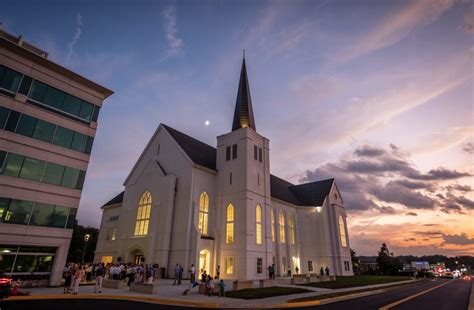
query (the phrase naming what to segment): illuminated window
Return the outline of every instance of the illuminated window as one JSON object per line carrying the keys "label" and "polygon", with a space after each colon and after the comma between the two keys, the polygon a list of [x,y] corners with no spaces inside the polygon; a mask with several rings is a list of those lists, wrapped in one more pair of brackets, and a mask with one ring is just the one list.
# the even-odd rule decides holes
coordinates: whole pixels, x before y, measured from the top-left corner
{"label": "illuminated window", "polygon": [[272,242],[275,242],[275,216],[274,211],[275,210],[271,209],[271,228]]}
{"label": "illuminated window", "polygon": [[200,195],[198,222],[198,224],[199,232],[203,235],[207,235],[208,233],[208,227],[209,207],[209,197],[207,193],[203,191]]}
{"label": "illuminated window", "polygon": [[260,205],[258,204],[257,203],[256,210],[256,243],[258,244],[262,244],[262,209]]}
{"label": "illuminated window", "polygon": [[116,228],[111,228],[108,230],[107,239],[108,240],[112,240],[110,241],[116,240]]}
{"label": "illuminated window", "polygon": [[230,203],[227,207],[226,218],[226,243],[231,244],[229,243],[233,243],[234,239],[234,206],[231,204]]}
{"label": "illuminated window", "polygon": [[341,243],[342,247],[347,247],[347,243],[345,227],[344,221],[342,217],[343,216],[339,216],[339,227]]}
{"label": "illuminated window", "polygon": [[279,217],[280,231],[280,243],[284,243],[286,242],[285,233],[285,220],[283,212],[280,209],[279,213]]}
{"label": "illuminated window", "polygon": [[112,263],[112,256],[102,256],[101,261],[102,263],[107,264]]}
{"label": "illuminated window", "polygon": [[233,271],[234,261],[233,257],[225,257],[225,270],[226,274],[233,274]]}
{"label": "illuminated window", "polygon": [[134,234],[136,236],[143,236],[148,234],[149,222],[151,210],[152,201],[152,197],[150,191],[145,191],[140,198],[138,207],[137,216]]}
{"label": "illuminated window", "polygon": [[290,244],[295,244],[295,224],[294,215],[290,213],[288,221],[289,223]]}

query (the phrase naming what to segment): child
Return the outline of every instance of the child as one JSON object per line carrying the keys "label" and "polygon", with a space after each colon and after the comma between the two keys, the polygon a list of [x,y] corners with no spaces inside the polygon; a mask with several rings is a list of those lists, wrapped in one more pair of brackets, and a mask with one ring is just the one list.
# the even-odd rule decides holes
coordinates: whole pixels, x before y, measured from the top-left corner
{"label": "child", "polygon": [[225,297],[225,284],[223,280],[220,280],[219,287],[219,297]]}

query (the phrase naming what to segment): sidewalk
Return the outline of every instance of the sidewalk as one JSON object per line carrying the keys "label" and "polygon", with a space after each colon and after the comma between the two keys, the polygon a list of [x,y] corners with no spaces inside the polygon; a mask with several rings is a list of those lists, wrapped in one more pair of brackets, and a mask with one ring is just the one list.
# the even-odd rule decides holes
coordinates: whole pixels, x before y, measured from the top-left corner
{"label": "sidewalk", "polygon": [[[277,284],[277,286],[284,287],[293,287],[304,288],[312,292],[251,300],[246,300],[213,296],[209,297],[198,293],[197,287],[189,291],[188,295],[184,296],[182,294],[185,289],[189,288],[189,284],[186,280],[180,285],[172,285],[173,280],[169,279],[158,279],[159,291],[157,294],[146,294],[130,292],[128,286],[121,289],[113,289],[103,288],[101,294],[94,294],[94,286],[89,285],[85,286],[80,286],[79,295],[63,294],[63,287],[51,288],[36,288],[30,289],[31,295],[27,296],[10,297],[9,300],[30,299],[51,299],[74,298],[122,299],[146,302],[175,305],[214,308],[235,308],[287,307],[287,300],[331,293],[356,291],[363,289],[380,287],[381,289],[390,285],[414,282],[414,280],[403,281],[394,283],[339,289],[329,289],[282,284]],[[231,289],[232,283],[228,280],[226,287]],[[298,306],[298,304],[293,304],[290,306]]]}

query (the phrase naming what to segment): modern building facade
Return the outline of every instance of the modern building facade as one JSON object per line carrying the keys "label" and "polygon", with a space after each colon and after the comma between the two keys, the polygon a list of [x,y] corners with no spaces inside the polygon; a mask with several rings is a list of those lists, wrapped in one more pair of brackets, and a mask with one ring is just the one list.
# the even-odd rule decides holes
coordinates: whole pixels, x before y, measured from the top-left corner
{"label": "modern building facade", "polygon": [[103,101],[113,92],[49,60],[46,52],[24,41],[22,37],[15,37],[0,30],[0,269],[14,277],[42,284],[58,285],[61,279],[72,234],[72,226],[76,216],[93,142],[97,128],[97,120]]}
{"label": "modern building facade", "polygon": [[289,267],[293,273],[298,269],[300,273],[319,273],[321,268],[329,267],[331,275],[353,275],[352,270],[345,210],[342,198],[334,179],[296,185],[270,174],[270,153],[269,140],[257,132],[244,58],[242,67],[231,132],[217,137],[217,148],[208,145],[164,124],[160,124],[123,184],[126,189],[104,205],[100,232],[95,257],[96,261],[157,264],[166,268],[168,276],[172,276],[175,264],[180,264],[187,270],[192,264],[212,275],[216,275],[216,267],[220,266],[221,277],[225,279],[256,280],[268,278],[268,266],[274,264],[278,275],[286,275]]}

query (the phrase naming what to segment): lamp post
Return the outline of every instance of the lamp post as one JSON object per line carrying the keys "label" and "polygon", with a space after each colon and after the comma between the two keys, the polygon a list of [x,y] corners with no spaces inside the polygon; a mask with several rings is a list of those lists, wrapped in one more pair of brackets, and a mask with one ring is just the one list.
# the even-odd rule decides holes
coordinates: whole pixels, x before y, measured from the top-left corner
{"label": "lamp post", "polygon": [[89,234],[85,234],[84,237],[84,246],[82,256],[82,264],[84,264],[85,254],[87,243],[90,238],[91,235]]}

